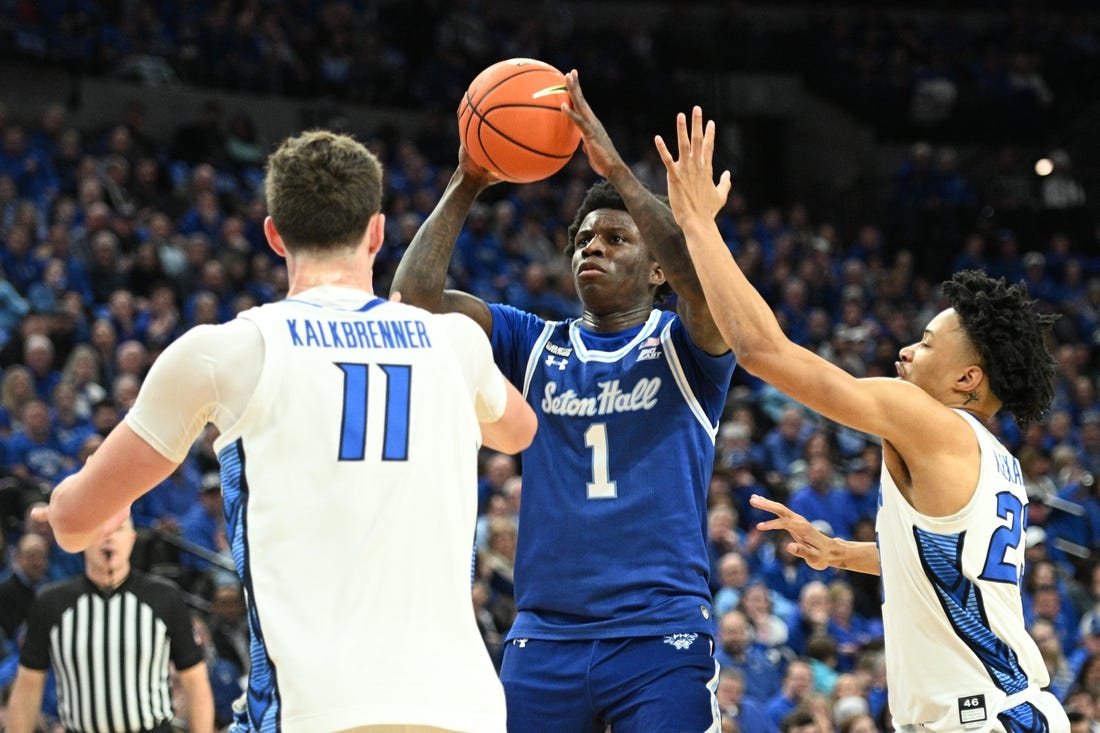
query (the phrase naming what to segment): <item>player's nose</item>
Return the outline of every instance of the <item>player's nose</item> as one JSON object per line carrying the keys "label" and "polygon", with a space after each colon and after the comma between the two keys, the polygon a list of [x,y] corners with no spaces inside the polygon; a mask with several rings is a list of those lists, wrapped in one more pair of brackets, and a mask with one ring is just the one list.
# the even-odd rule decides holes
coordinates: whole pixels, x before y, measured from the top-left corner
{"label": "player's nose", "polygon": [[582,255],[589,256],[602,253],[605,251],[606,243],[601,236],[594,233],[581,249]]}

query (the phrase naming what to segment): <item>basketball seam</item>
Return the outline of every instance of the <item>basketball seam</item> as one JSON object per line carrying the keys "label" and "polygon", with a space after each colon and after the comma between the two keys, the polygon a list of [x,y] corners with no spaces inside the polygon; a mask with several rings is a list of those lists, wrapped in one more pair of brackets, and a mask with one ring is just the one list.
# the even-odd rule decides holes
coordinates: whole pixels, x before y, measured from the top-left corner
{"label": "basketball seam", "polygon": [[[552,70],[545,67],[533,67],[526,69],[521,69],[499,80],[486,90],[484,95],[474,103],[468,89],[466,95],[468,104],[475,109],[490,93],[505,83],[518,76],[539,72],[546,72]],[[475,94],[481,90],[480,85],[477,90],[473,90]]]}
{"label": "basketball seam", "polygon": [[[480,152],[499,174],[505,177],[509,176],[508,171],[496,161],[486,148],[482,136],[482,127],[486,126],[505,140],[521,150],[552,160],[567,160],[573,157],[575,149],[567,154],[554,154],[535,149],[510,136],[486,119],[485,114],[478,107],[496,89],[507,82],[521,75],[548,71],[547,67],[533,67],[529,69],[520,69],[496,82],[482,93],[475,102],[474,96],[483,90],[481,86],[471,92],[468,88],[464,96],[464,104],[470,111],[470,115],[465,122],[461,137],[464,140],[468,139],[471,124],[476,116],[479,123],[476,130]],[[510,103],[492,106],[489,111],[497,109],[520,108],[561,110],[548,105]],[[459,115],[460,119],[467,109],[463,109]]]}
{"label": "basketball seam", "polygon": [[[472,92],[468,88],[464,96],[464,100],[471,113],[465,124],[465,128],[462,132],[462,140],[466,139],[469,132],[469,128],[475,116],[483,123],[484,119],[477,106],[493,91],[508,81],[518,76],[532,73],[549,71],[546,67],[532,67],[527,69],[521,68],[514,73],[497,81],[491,86],[475,101],[473,97],[481,90],[484,84]],[[498,172],[503,172],[499,165],[493,162]],[[478,131],[479,144],[481,143],[480,130],[480,125]],[[486,158],[492,160],[488,154],[483,148]]]}

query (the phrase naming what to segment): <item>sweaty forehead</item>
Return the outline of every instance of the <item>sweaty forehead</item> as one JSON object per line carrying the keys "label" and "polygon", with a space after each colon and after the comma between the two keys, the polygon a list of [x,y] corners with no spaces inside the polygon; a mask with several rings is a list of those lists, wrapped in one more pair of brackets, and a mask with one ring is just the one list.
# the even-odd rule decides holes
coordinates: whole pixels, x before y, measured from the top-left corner
{"label": "sweaty forehead", "polygon": [[628,211],[613,209],[596,209],[588,214],[581,223],[580,229],[597,231],[603,229],[627,229],[636,231],[637,228],[631,215]]}

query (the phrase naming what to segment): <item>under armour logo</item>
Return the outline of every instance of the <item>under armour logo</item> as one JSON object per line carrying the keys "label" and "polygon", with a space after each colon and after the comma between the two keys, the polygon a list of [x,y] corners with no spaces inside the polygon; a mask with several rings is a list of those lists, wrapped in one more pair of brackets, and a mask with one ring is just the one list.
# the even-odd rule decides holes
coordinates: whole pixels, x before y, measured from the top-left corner
{"label": "under armour logo", "polygon": [[569,362],[567,358],[554,359],[556,358],[552,355],[547,355],[545,363],[548,367],[558,366],[559,370],[564,370]]}
{"label": "under armour logo", "polygon": [[677,650],[682,650],[690,648],[699,635],[695,633],[677,633],[664,637],[664,643],[674,646]]}

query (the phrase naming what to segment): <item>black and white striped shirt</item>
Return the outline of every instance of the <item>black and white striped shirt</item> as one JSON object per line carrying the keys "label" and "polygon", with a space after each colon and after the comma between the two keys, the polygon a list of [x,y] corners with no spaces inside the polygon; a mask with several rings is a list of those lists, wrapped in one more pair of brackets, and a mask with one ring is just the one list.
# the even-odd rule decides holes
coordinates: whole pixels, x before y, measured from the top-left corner
{"label": "black and white striped shirt", "polygon": [[113,591],[104,592],[83,575],[45,587],[29,611],[27,633],[19,662],[26,668],[43,671],[52,665],[57,681],[59,718],[66,729],[83,733],[135,733],[152,730],[173,718],[169,680],[169,660],[182,672],[203,660],[203,653],[194,640],[189,612],[178,588],[165,580],[134,571]]}

